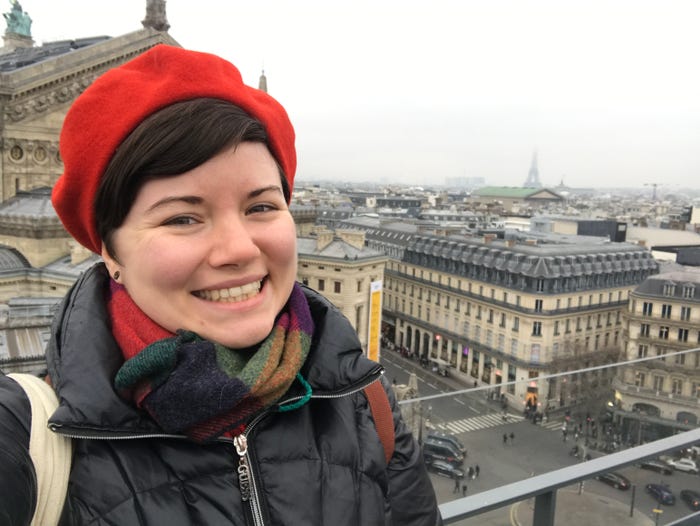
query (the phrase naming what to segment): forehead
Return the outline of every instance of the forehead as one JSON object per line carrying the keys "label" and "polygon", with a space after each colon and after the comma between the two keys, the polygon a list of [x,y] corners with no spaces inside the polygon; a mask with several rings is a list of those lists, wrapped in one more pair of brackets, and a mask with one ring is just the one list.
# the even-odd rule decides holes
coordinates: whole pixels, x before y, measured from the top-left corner
{"label": "forehead", "polygon": [[282,190],[282,178],[278,165],[265,145],[261,143],[243,143],[234,147],[229,147],[195,168],[179,175],[167,176],[147,181],[140,189],[137,200],[150,194],[192,192],[223,192],[228,195],[245,194],[259,188],[276,187]]}

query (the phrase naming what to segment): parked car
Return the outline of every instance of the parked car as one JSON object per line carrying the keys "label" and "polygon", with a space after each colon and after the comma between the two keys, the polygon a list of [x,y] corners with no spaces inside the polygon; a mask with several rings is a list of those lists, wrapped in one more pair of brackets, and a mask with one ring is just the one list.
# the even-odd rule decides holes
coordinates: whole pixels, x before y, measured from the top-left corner
{"label": "parked car", "polygon": [[464,445],[455,435],[443,433],[432,433],[428,434],[426,438],[437,442],[445,442],[453,446],[466,457],[467,453],[466,447]]}
{"label": "parked car", "polygon": [[700,510],[700,491],[685,489],[680,491],[680,497],[691,509],[696,511]]}
{"label": "parked car", "polygon": [[609,473],[598,474],[595,478],[600,481],[613,487],[617,489],[628,490],[631,486],[630,480],[624,476],[616,472],[607,472]]}
{"label": "parked car", "polygon": [[669,475],[673,474],[673,469],[666,463],[659,460],[652,459],[648,460],[644,460],[637,465],[642,469],[654,471],[665,475]]}
{"label": "parked car", "polygon": [[692,459],[696,459],[700,454],[700,446],[698,445],[694,445],[680,451],[681,455]]}
{"label": "parked car", "polygon": [[460,468],[451,463],[445,461],[439,460],[435,460],[427,465],[427,469],[439,475],[451,478],[462,478],[465,476],[464,471]]}
{"label": "parked car", "polygon": [[671,491],[667,486],[660,484],[647,484],[645,488],[647,493],[648,493],[658,502],[664,504],[670,505],[675,503],[675,497]]}
{"label": "parked car", "polygon": [[450,376],[449,369],[451,365],[435,361],[430,361],[430,366],[432,371],[442,376],[446,377]]}
{"label": "parked car", "polygon": [[694,460],[687,458],[680,458],[678,459],[673,459],[668,461],[668,464],[675,469],[680,471],[697,474],[700,473],[700,470]]}
{"label": "parked car", "polygon": [[423,452],[424,458],[427,464],[431,464],[433,461],[438,460],[445,461],[458,467],[461,467],[465,456],[453,446],[448,443],[425,438],[423,441]]}

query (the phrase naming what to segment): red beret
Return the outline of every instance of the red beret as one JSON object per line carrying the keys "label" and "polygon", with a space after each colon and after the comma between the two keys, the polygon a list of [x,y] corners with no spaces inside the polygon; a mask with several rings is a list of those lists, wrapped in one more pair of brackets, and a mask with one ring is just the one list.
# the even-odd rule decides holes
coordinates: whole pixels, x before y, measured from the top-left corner
{"label": "red beret", "polygon": [[105,73],[93,82],[74,102],[66,115],[60,137],[60,151],[65,170],[53,188],[52,203],[66,230],[81,244],[96,253],[101,253],[102,240],[98,236],[94,214],[94,199],[101,177],[118,146],[146,117],[173,103],[204,97],[221,99],[233,103],[261,122],[266,130],[271,152],[283,169],[291,192],[296,169],[295,134],[285,109],[274,99],[262,91],[245,85],[237,68],[227,61],[215,55],[191,51],[168,45],[158,45],[134,59]]}

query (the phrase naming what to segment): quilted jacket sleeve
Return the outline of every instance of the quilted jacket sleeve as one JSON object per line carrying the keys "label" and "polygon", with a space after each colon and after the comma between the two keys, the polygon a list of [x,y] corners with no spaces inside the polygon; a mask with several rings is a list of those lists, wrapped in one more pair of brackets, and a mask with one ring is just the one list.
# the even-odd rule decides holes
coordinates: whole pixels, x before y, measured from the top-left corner
{"label": "quilted jacket sleeve", "polygon": [[36,503],[36,478],[34,468],[28,452],[31,414],[29,401],[19,385],[0,372],[0,524],[10,526],[25,526],[30,524]]}
{"label": "quilted jacket sleeve", "polygon": [[439,510],[435,493],[427,471],[420,447],[402,418],[398,404],[387,380],[383,376],[382,381],[387,392],[394,417],[395,429],[395,452],[388,466],[389,486],[389,495],[391,511],[391,524],[397,526],[430,526],[441,525],[442,521]]}

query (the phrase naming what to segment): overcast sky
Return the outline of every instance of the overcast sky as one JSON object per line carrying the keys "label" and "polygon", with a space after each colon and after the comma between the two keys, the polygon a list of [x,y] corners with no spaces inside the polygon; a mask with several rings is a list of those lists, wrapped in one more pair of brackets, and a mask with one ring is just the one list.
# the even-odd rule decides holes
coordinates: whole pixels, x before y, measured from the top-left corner
{"label": "overcast sky", "polygon": [[[167,0],[167,13],[171,36],[184,47],[218,54],[238,65],[246,82],[255,86],[264,67],[270,93],[286,107],[296,128],[299,159],[298,178],[367,181],[399,181],[414,184],[443,183],[448,177],[483,177],[489,185],[523,186],[536,150],[541,182],[548,187],[563,183],[575,187],[641,187],[654,183],[665,189],[700,186],[700,0],[421,0],[247,0]],[[53,40],[101,35],[118,36],[141,28],[147,0],[19,0],[33,20],[32,35],[37,44]],[[10,12],[10,0],[0,0],[3,12]]]}

